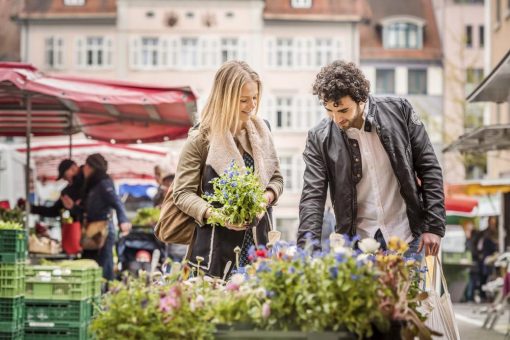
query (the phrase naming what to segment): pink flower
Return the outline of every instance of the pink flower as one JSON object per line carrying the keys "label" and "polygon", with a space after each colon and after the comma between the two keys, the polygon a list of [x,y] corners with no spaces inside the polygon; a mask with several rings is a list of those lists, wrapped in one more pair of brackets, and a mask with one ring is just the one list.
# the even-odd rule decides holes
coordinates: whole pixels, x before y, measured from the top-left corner
{"label": "pink flower", "polygon": [[172,286],[169,291],[167,295],[163,295],[160,299],[160,301],[159,306],[162,311],[167,312],[180,308],[181,304],[180,298],[181,296],[181,291],[179,286]]}
{"label": "pink flower", "polygon": [[240,285],[232,282],[229,282],[226,286],[226,290],[229,291],[238,291],[240,287]]}
{"label": "pink flower", "polygon": [[270,316],[271,313],[270,304],[269,302],[265,302],[262,307],[262,316],[265,320],[266,319]]}

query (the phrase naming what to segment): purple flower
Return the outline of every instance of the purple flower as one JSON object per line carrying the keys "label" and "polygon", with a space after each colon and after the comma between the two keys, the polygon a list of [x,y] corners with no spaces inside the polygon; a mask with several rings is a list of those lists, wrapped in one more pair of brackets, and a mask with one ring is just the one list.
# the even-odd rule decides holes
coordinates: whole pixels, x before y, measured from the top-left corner
{"label": "purple flower", "polygon": [[346,259],[343,254],[336,254],[335,256],[335,260],[339,263],[343,263],[346,262]]}
{"label": "purple flower", "polygon": [[351,274],[351,279],[354,280],[358,280],[359,278],[359,276],[354,274]]}
{"label": "purple flower", "polygon": [[257,269],[257,272],[267,272],[271,271],[271,270],[267,264],[266,261],[264,261],[260,263]]}
{"label": "purple flower", "polygon": [[338,268],[336,267],[330,267],[329,270],[330,276],[334,279],[336,279],[338,276]]}
{"label": "purple flower", "polygon": [[237,182],[232,182],[231,185],[233,188],[237,187]]}
{"label": "purple flower", "polygon": [[275,296],[275,292],[270,290],[269,290],[267,291],[266,292],[266,297],[270,298],[270,299],[274,297]]}

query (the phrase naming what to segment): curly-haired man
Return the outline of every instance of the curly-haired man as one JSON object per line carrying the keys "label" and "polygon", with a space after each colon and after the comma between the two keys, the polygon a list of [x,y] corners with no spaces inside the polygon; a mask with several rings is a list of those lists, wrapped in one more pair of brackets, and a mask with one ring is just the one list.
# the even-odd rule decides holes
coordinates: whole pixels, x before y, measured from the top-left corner
{"label": "curly-haired man", "polygon": [[409,253],[420,253],[424,248],[426,255],[437,255],[445,229],[445,214],[442,172],[423,124],[407,100],[395,97],[373,97],[369,95],[370,84],[358,67],[352,63],[336,61],[322,69],[316,77],[313,90],[323,104],[329,117],[310,130],[303,156],[306,166],[300,206],[300,223],[298,233],[298,244],[304,246],[307,234],[311,234],[313,240],[320,240],[324,208],[328,185],[336,219],[336,232],[362,238],[372,237],[378,240],[384,248],[390,237],[396,236],[409,243]]}

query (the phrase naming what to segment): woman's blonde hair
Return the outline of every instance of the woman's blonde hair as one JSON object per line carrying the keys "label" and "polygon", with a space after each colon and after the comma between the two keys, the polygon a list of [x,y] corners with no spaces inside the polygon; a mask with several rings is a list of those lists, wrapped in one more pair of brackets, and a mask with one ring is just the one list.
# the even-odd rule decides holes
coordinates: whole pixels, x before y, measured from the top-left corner
{"label": "woman's blonde hair", "polygon": [[239,123],[239,116],[241,89],[247,83],[252,81],[256,83],[258,91],[257,102],[255,113],[258,111],[261,93],[261,82],[259,76],[246,62],[234,60],[224,63],[216,73],[212,89],[201,115],[200,130],[208,133],[210,137],[225,137],[228,132],[235,133]]}

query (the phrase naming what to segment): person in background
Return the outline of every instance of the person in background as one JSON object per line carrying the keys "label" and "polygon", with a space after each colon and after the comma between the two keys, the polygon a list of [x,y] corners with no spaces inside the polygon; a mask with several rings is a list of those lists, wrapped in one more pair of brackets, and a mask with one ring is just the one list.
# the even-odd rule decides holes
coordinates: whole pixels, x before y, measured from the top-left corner
{"label": "person in background", "polygon": [[159,183],[158,190],[156,194],[153,199],[153,203],[155,207],[160,207],[163,202],[167,192],[175,177],[175,172],[171,170],[168,166],[157,166],[160,170],[159,175],[160,179],[156,181]]}
{"label": "person in background", "polygon": [[30,212],[44,217],[56,217],[61,216],[63,209],[68,209],[70,212],[73,220],[78,221],[81,219],[80,214],[80,210],[75,208],[74,202],[78,202],[81,200],[82,190],[84,183],[83,167],[79,167],[72,159],[66,159],[61,161],[58,167],[58,175],[57,180],[63,179],[69,183],[61,192],[60,199],[56,201],[53,205],[48,207],[37,205],[32,205],[30,208]]}
{"label": "person in background", "polygon": [[488,227],[480,233],[480,237],[476,241],[475,245],[476,253],[476,258],[479,281],[477,287],[482,301],[486,301],[487,297],[482,288],[488,281],[489,278],[493,271],[493,266],[488,262],[498,251],[498,235],[499,221],[497,216],[491,216],[488,220]]}
{"label": "person in background", "polygon": [[131,228],[131,224],[127,218],[124,206],[116,192],[113,181],[107,173],[108,164],[104,157],[98,152],[87,157],[83,170],[85,180],[85,184],[83,190],[83,199],[81,205],[84,211],[86,222],[90,222],[108,220],[108,235],[103,248],[96,250],[83,250],[83,258],[94,259],[103,269],[103,277],[108,280],[114,280],[113,259],[113,248],[115,240],[115,228],[112,221],[112,210],[115,210],[121,233],[128,234]]}

